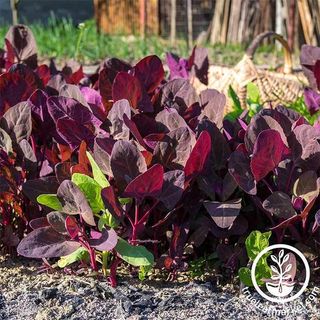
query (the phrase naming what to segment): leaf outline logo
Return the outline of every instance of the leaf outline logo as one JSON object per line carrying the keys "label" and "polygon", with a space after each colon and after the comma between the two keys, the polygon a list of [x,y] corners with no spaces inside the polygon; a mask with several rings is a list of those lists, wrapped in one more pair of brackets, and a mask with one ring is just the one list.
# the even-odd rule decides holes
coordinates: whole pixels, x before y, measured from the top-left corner
{"label": "leaf outline logo", "polygon": [[[258,254],[253,263],[251,271],[251,278],[253,285],[255,289],[259,294],[261,296],[267,300],[271,302],[280,303],[284,303],[292,301],[298,298],[306,289],[309,283],[310,279],[310,268],[308,262],[303,254],[296,248],[292,246],[285,244],[275,244],[277,245],[272,245],[264,249]],[[255,273],[256,273],[257,264],[259,260],[267,253],[277,249],[285,249],[292,252],[302,260],[304,266],[305,272],[305,279],[303,284],[300,290],[292,296],[280,297],[272,295],[271,296],[262,291],[257,282]],[[284,253],[280,255],[283,255]]]}

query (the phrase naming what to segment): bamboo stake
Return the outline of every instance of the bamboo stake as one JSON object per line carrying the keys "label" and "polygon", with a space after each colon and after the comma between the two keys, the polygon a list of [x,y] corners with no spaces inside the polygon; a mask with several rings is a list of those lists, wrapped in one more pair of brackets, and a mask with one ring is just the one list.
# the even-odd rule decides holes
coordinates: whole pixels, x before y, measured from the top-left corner
{"label": "bamboo stake", "polygon": [[193,38],[193,25],[192,16],[192,1],[190,0],[186,0],[187,4],[187,39],[188,49],[190,50],[191,46],[192,48]]}
{"label": "bamboo stake", "polygon": [[10,3],[12,15],[12,23],[13,25],[17,25],[18,23],[18,6],[19,0],[10,0]]}
{"label": "bamboo stake", "polygon": [[140,0],[140,34],[143,39],[145,38],[146,34],[146,0]]}
{"label": "bamboo stake", "polygon": [[171,17],[170,26],[170,38],[171,46],[173,46],[175,44],[176,40],[176,0],[171,0],[171,12],[170,19]]}
{"label": "bamboo stake", "polygon": [[216,2],[213,17],[212,28],[211,32],[210,41],[212,44],[219,42],[220,40],[221,25],[222,21],[224,4],[224,0],[216,0]]}
{"label": "bamboo stake", "polygon": [[226,44],[227,43],[227,39],[228,23],[229,19],[230,3],[231,0],[225,0],[224,12],[223,16],[222,25],[221,36],[220,41],[222,44]]}
{"label": "bamboo stake", "polygon": [[300,16],[302,26],[306,42],[311,45],[316,45],[316,41],[314,33],[314,26],[308,4],[307,0],[298,0],[298,8]]}
{"label": "bamboo stake", "polygon": [[288,39],[288,45],[291,51],[295,50],[294,49],[294,41],[295,35],[294,37],[295,25],[295,17],[296,5],[296,1],[294,0],[287,0],[288,2],[288,17],[287,21]]}

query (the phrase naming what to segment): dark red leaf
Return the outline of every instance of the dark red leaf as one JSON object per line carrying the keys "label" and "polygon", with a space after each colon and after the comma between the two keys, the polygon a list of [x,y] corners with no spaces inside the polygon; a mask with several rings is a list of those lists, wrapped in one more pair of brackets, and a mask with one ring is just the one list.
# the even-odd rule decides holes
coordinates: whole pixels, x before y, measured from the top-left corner
{"label": "dark red leaf", "polygon": [[281,138],[280,133],[274,130],[270,129],[263,131],[259,134],[254,146],[253,152],[250,165],[253,175],[256,181],[259,181],[265,177],[268,173],[276,168],[280,162],[286,155],[290,154],[290,149],[288,149]]}
{"label": "dark red leaf", "polygon": [[124,192],[124,196],[133,197],[141,201],[143,199],[146,197],[157,197],[160,193],[162,189],[163,181],[164,169],[160,164],[156,164],[146,171],[138,176],[133,180],[129,183]]}
{"label": "dark red leaf", "polygon": [[202,172],[205,166],[207,160],[211,151],[211,139],[210,134],[206,131],[202,131],[195,145],[192,150],[188,160],[187,161],[184,169],[186,180],[186,182],[188,182]]}

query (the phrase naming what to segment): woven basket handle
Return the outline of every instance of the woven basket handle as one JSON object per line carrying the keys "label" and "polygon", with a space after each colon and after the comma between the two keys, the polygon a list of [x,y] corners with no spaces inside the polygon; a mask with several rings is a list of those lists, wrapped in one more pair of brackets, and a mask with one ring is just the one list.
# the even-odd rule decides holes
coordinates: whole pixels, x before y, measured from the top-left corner
{"label": "woven basket handle", "polygon": [[272,31],[267,31],[265,32],[260,34],[252,41],[251,45],[247,48],[246,53],[247,56],[251,59],[253,59],[254,54],[256,50],[261,44],[264,39],[272,36],[273,37],[280,42],[283,48],[284,52],[284,73],[287,74],[291,74],[293,69],[291,52],[287,42],[282,36]]}

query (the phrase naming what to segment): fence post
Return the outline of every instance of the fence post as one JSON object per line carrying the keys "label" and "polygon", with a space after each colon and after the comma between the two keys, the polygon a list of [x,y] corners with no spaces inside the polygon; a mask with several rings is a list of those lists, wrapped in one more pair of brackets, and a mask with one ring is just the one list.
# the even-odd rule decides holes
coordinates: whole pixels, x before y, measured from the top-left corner
{"label": "fence post", "polygon": [[17,25],[18,23],[18,4],[19,0],[10,0],[10,3],[12,15],[12,23],[13,25]]}
{"label": "fence post", "polygon": [[143,39],[145,38],[146,34],[146,30],[147,22],[146,24],[147,16],[147,12],[146,8],[147,4],[146,0],[140,0],[140,34]]}
{"label": "fence post", "polygon": [[176,39],[176,0],[171,0],[170,23],[170,39],[171,45],[172,47],[175,43]]}
{"label": "fence post", "polygon": [[187,40],[188,49],[189,51],[192,46],[193,40],[193,28],[192,11],[192,0],[186,0],[187,6]]}

